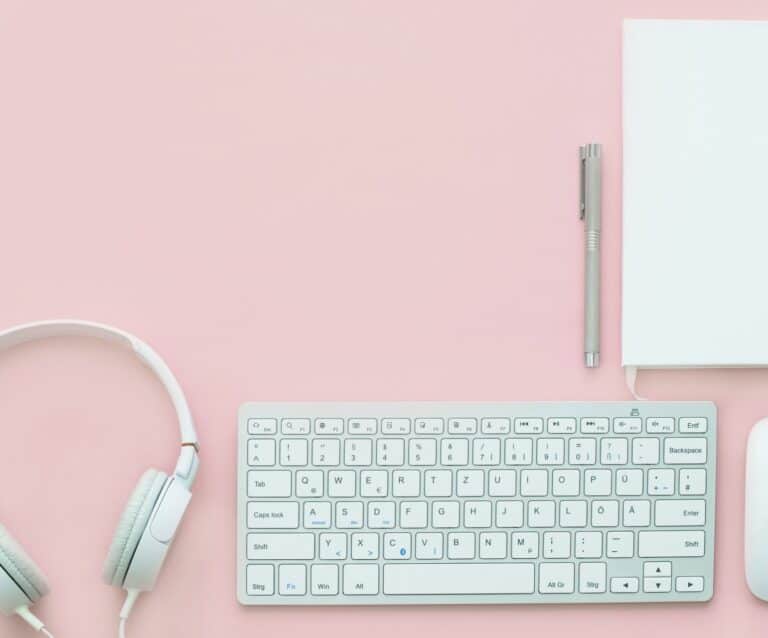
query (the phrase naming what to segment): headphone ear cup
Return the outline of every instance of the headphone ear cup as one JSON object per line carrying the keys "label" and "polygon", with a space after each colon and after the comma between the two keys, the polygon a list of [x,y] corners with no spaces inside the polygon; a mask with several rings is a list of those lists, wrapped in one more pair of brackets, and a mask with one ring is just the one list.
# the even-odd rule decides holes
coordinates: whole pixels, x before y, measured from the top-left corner
{"label": "headphone ear cup", "polygon": [[150,516],[168,478],[166,474],[158,470],[149,469],[141,477],[128,502],[121,517],[104,566],[103,579],[107,584],[122,587],[136,549],[148,523]]}
{"label": "headphone ear cup", "polygon": [[51,590],[45,577],[40,569],[6,528],[0,524],[0,569],[5,571],[32,603],[36,602]]}

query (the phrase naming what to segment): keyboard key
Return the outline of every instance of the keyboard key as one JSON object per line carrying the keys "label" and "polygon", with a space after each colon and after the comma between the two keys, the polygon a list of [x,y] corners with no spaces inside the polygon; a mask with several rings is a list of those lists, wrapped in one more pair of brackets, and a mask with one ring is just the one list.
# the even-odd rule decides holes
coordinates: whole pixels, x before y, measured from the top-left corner
{"label": "keyboard key", "polygon": [[394,502],[381,502],[371,501],[368,506],[368,527],[372,529],[383,529],[395,527],[395,506]]}
{"label": "keyboard key", "polygon": [[523,523],[523,503],[520,501],[496,501],[496,526],[500,528],[515,528],[522,527]]}
{"label": "keyboard key", "polygon": [[607,568],[606,563],[594,563],[584,562],[579,564],[579,589],[580,593],[605,593],[607,584]]}
{"label": "keyboard key", "polygon": [[372,439],[346,439],[344,446],[344,464],[348,466],[368,466],[372,464],[373,456],[373,443]]}
{"label": "keyboard key", "polygon": [[543,534],[543,550],[542,548],[543,557],[547,559],[566,559],[570,557],[571,553],[571,534],[568,532],[547,532]]}
{"label": "keyboard key", "polygon": [[382,434],[389,435],[399,435],[410,434],[411,428],[411,423],[409,418],[391,418],[382,420]]}
{"label": "keyboard key", "polygon": [[305,565],[291,564],[289,565],[280,565],[279,570],[279,594],[285,596],[300,596],[306,594],[306,569]]}
{"label": "keyboard key", "polygon": [[392,473],[392,494],[396,497],[415,497],[420,495],[420,472],[416,470],[399,470]]}
{"label": "keyboard key", "polygon": [[576,558],[583,558],[590,559],[601,558],[603,554],[603,536],[602,532],[596,531],[586,531],[582,532],[576,532],[574,539],[574,553]]}
{"label": "keyboard key", "polygon": [[448,421],[448,434],[475,434],[477,431],[477,420],[474,418],[453,418]]}
{"label": "keyboard key", "polygon": [[591,465],[596,463],[596,452],[597,444],[595,439],[575,438],[569,441],[569,463],[572,465]]}
{"label": "keyboard key", "polygon": [[704,555],[704,546],[705,540],[703,531],[640,531],[638,535],[638,556],[643,558],[666,557],[695,557]]}
{"label": "keyboard key", "polygon": [[350,498],[356,496],[356,472],[349,470],[343,470],[341,471],[336,470],[328,472],[328,493],[329,497],[338,498]]}
{"label": "keyboard key", "polygon": [[304,503],[304,527],[308,529],[312,529],[329,528],[331,524],[331,502],[322,502],[308,501]]}
{"label": "keyboard key", "polygon": [[415,466],[434,466],[437,462],[437,440],[429,438],[417,438],[409,440],[409,464]]}
{"label": "keyboard key", "polygon": [[530,465],[533,461],[533,439],[526,439],[508,438],[505,443],[505,463],[508,465]]}
{"label": "keyboard key", "polygon": [[489,479],[488,492],[489,496],[501,496],[499,497],[515,496],[516,492],[516,474],[515,470],[491,470],[489,474]]}
{"label": "keyboard key", "polygon": [[461,533],[449,533],[447,541],[448,545],[448,558],[456,560],[469,559],[475,558],[475,533],[463,532]]}
{"label": "keyboard key", "polygon": [[272,439],[250,439],[248,442],[248,464],[252,466],[271,466],[275,464],[275,441]]}
{"label": "keyboard key", "polygon": [[604,417],[594,417],[592,418],[582,418],[580,424],[580,429],[582,434],[607,434],[609,431],[609,419]]}
{"label": "keyboard key", "polygon": [[271,565],[265,565],[248,565],[246,571],[246,588],[249,595],[266,596],[270,596],[274,594],[274,567]]}
{"label": "keyboard key", "polygon": [[644,592],[649,593],[666,593],[671,591],[671,578],[644,578],[643,584]]}
{"label": "keyboard key", "polygon": [[562,470],[554,470],[552,476],[552,490],[554,496],[577,496],[580,492],[580,474],[579,470],[571,469],[566,469]]}
{"label": "keyboard key", "polygon": [[593,527],[613,527],[618,526],[619,518],[619,502],[615,500],[597,501],[592,501],[592,507],[591,522]]}
{"label": "keyboard key", "polygon": [[305,439],[282,439],[280,442],[280,464],[287,467],[294,466],[305,466],[308,462],[308,441]]}
{"label": "keyboard key", "polygon": [[580,500],[578,501],[567,501],[565,500],[560,502],[560,513],[559,522],[560,526],[565,528],[584,527],[587,525],[587,501]]}
{"label": "keyboard key", "polygon": [[317,564],[312,566],[311,571],[311,594],[321,596],[333,596],[338,594],[339,582],[338,566],[334,564]]}
{"label": "keyboard key", "polygon": [[448,466],[460,466],[468,464],[469,456],[469,441],[466,439],[443,439],[441,443],[441,464]]}
{"label": "keyboard key", "polygon": [[541,563],[539,566],[539,592],[543,594],[569,594],[574,592],[574,563]]}
{"label": "keyboard key", "polygon": [[684,417],[679,419],[679,429],[680,433],[689,434],[695,433],[702,434],[707,432],[707,419],[704,417],[689,418]]}
{"label": "keyboard key", "polygon": [[542,418],[516,418],[514,421],[515,434],[539,434],[543,432],[544,422]]}
{"label": "keyboard key", "polygon": [[507,556],[507,535],[502,532],[485,532],[480,534],[479,539],[479,555],[481,559],[494,560],[504,560]]}
{"label": "keyboard key", "polygon": [[500,439],[492,438],[476,438],[473,442],[473,464],[480,466],[488,466],[499,465],[501,458],[501,443]]}
{"label": "keyboard key", "polygon": [[633,440],[632,453],[632,462],[636,465],[651,465],[659,463],[659,439],[655,438],[636,438]]}
{"label": "keyboard key", "polygon": [[428,506],[426,502],[420,501],[402,501],[400,504],[400,528],[409,529],[426,528],[428,523],[427,512]]}
{"label": "keyboard key", "polygon": [[339,529],[358,529],[363,527],[364,509],[362,502],[341,501],[336,503],[336,527]]}
{"label": "keyboard key", "polygon": [[405,441],[402,439],[379,439],[376,443],[376,462],[380,465],[402,465],[405,461]]}
{"label": "keyboard key", "polygon": [[447,497],[452,495],[452,484],[453,482],[451,470],[429,470],[424,473],[424,495],[428,497]]}
{"label": "keyboard key", "polygon": [[385,560],[407,560],[411,558],[411,535],[407,533],[388,533],[384,535],[383,543],[384,545],[384,556]]}
{"label": "keyboard key", "polygon": [[539,534],[535,532],[513,532],[511,538],[511,555],[513,559],[524,559],[528,560],[538,558],[539,554]]}
{"label": "keyboard key", "polygon": [[486,528],[491,526],[491,501],[465,501],[464,506],[464,526],[468,528]]}
{"label": "keyboard key", "polygon": [[351,554],[353,560],[377,560],[379,557],[379,535],[376,533],[356,533],[351,535]]}
{"label": "keyboard key", "polygon": [[704,495],[706,492],[706,469],[681,469],[679,472],[679,492],[681,496],[692,495]]}
{"label": "keyboard key", "polygon": [[557,465],[562,465],[565,461],[565,440],[558,438],[542,438],[538,440],[537,449],[537,463],[542,466]]}
{"label": "keyboard key", "polygon": [[549,434],[572,434],[576,433],[576,419],[571,417],[561,417],[559,418],[549,418],[547,422],[547,430]]}
{"label": "keyboard key", "polygon": [[321,560],[343,560],[347,558],[347,546],[346,542],[347,538],[346,534],[342,533],[322,533],[319,537],[319,556]]}
{"label": "keyboard key", "polygon": [[664,442],[664,462],[667,464],[702,464],[706,463],[707,457],[707,440],[704,438],[690,438],[666,438]]}
{"label": "keyboard key", "polygon": [[289,497],[291,494],[291,488],[292,476],[290,471],[272,470],[248,471],[247,490],[249,497]]}
{"label": "keyboard key", "polygon": [[648,494],[652,496],[665,496],[674,494],[675,476],[674,470],[670,469],[648,469]]}
{"label": "keyboard key", "polygon": [[611,587],[610,589],[611,593],[623,593],[630,594],[639,592],[639,579],[635,577],[615,577],[611,579]]}
{"label": "keyboard key", "polygon": [[643,573],[645,577],[650,578],[670,577],[672,574],[672,563],[665,561],[663,562],[645,562],[643,566]]}
{"label": "keyboard key", "polygon": [[469,497],[484,496],[484,487],[485,475],[483,471],[479,470],[457,470],[456,475],[456,492],[457,496]]}
{"label": "keyboard key", "polygon": [[382,470],[367,470],[360,473],[360,494],[364,497],[380,497],[387,496],[388,492],[388,475],[386,471]]}
{"label": "keyboard key", "polygon": [[443,558],[443,537],[442,533],[430,532],[432,533],[420,533],[416,534],[415,544],[416,548],[415,553],[417,559],[424,560],[439,560]]}
{"label": "keyboard key", "polygon": [[315,535],[311,533],[248,533],[247,538],[247,560],[312,560],[315,555]]}
{"label": "keyboard key", "polygon": [[378,565],[372,564],[348,564],[344,566],[343,577],[343,591],[345,595],[352,596],[370,596],[378,594],[379,590],[379,569]]}
{"label": "keyboard key", "polygon": [[344,433],[344,418],[326,418],[324,419],[315,419],[315,434],[322,435],[332,435],[330,434],[339,435]]}
{"label": "keyboard key", "polygon": [[283,419],[281,423],[281,432],[285,435],[301,435],[310,433],[310,419],[306,418],[295,418],[293,419]]}
{"label": "keyboard key", "polygon": [[540,528],[553,527],[555,523],[555,501],[537,501],[533,500],[528,502],[528,526],[532,528]]}
{"label": "keyboard key", "polygon": [[348,419],[348,431],[350,435],[376,434],[378,429],[377,423],[377,419],[373,418],[357,418],[357,419]]}
{"label": "keyboard key", "polygon": [[651,518],[650,509],[651,511],[651,502],[647,500],[627,500],[623,502],[623,525],[626,527],[645,527],[650,526]]}
{"label": "keyboard key", "polygon": [[688,593],[700,592],[704,591],[704,579],[699,576],[681,576],[676,578],[676,584],[675,588],[677,592]]}
{"label": "keyboard key", "polygon": [[315,466],[336,466],[340,464],[340,439],[314,439],[312,443],[312,461]]}
{"label": "keyboard key", "polygon": [[300,471],[296,472],[296,496],[302,498],[311,498],[322,497],[324,493],[324,485],[323,472],[318,470],[308,470],[306,471]]}
{"label": "keyboard key", "polygon": [[588,496],[609,496],[612,491],[612,475],[610,470],[603,469],[597,470],[586,470],[584,473],[584,493]]}
{"label": "keyboard key", "polygon": [[628,463],[628,440],[623,438],[605,438],[601,440],[601,463],[604,465],[622,465]]}
{"label": "keyboard key", "polygon": [[415,420],[415,430],[416,434],[443,434],[444,430],[444,423],[442,418],[419,418]]}
{"label": "keyboard key", "polygon": [[705,525],[705,518],[706,502],[703,500],[657,500],[655,504],[655,525],[661,527],[674,527],[697,526]]}
{"label": "keyboard key", "polygon": [[634,534],[631,532],[610,532],[606,534],[606,556],[609,558],[632,558],[634,554]]}
{"label": "keyboard key", "polygon": [[455,501],[434,501],[432,507],[433,514],[432,517],[432,525],[436,528],[455,528],[459,526],[459,503]]}
{"label": "keyboard key", "polygon": [[648,418],[646,421],[646,431],[650,434],[659,434],[674,433],[674,425],[675,419],[671,417],[657,417],[655,418]]}
{"label": "keyboard key", "polygon": [[505,564],[486,563],[482,564],[389,564],[384,566],[384,593],[388,595],[433,595],[444,594],[448,595],[491,594],[529,594],[534,592],[534,567],[531,563]]}
{"label": "keyboard key", "polygon": [[548,472],[545,470],[524,470],[520,472],[521,481],[520,484],[520,494],[523,496],[546,496],[548,492]]}
{"label": "keyboard key", "polygon": [[621,418],[614,418],[613,423],[613,430],[615,434],[629,434],[640,433],[642,430],[642,419],[639,417],[625,417]]}
{"label": "keyboard key", "polygon": [[484,434],[506,434],[510,433],[511,426],[510,423],[510,419],[506,418],[483,418],[481,421],[481,432]]}
{"label": "keyboard key", "polygon": [[297,502],[249,501],[247,508],[247,524],[250,529],[286,529],[297,528],[299,525],[299,505]]}
{"label": "keyboard key", "polygon": [[619,496],[639,496],[643,494],[643,470],[639,469],[620,469],[616,471],[615,484],[616,494]]}
{"label": "keyboard key", "polygon": [[262,435],[275,434],[277,431],[277,420],[273,418],[252,418],[247,421],[248,434],[253,435]]}

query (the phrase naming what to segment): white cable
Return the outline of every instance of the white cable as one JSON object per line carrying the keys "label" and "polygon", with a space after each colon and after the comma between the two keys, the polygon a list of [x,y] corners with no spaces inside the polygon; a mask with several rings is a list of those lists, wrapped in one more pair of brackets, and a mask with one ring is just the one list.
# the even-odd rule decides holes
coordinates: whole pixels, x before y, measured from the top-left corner
{"label": "white cable", "polygon": [[126,599],[119,616],[120,620],[118,630],[118,638],[125,638],[126,634],[126,626],[128,618],[132,611],[134,605],[140,593],[140,590],[130,589],[127,592]]}
{"label": "white cable", "polygon": [[49,638],[54,638],[53,634],[52,634],[45,628],[43,628],[40,630],[42,634],[43,634]]}
{"label": "white cable", "polygon": [[635,400],[644,401],[648,399],[639,395],[636,390],[636,386],[638,373],[638,368],[634,366],[625,366],[625,380],[628,388]]}

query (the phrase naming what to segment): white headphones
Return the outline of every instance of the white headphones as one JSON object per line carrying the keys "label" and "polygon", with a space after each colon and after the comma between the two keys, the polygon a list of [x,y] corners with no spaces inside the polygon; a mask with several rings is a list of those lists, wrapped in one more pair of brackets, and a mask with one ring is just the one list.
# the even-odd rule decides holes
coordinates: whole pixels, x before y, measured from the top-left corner
{"label": "white headphones", "polygon": [[[175,469],[171,477],[159,470],[149,469],[144,473],[130,498],[118,525],[104,568],[103,577],[106,583],[126,590],[128,594],[120,615],[119,636],[125,636],[125,624],[139,593],[152,590],[191,497],[190,490],[198,469],[198,441],[191,414],[182,390],[172,372],[161,358],[150,346],[128,333],[106,325],[74,320],[55,320],[22,325],[0,332],[0,351],[21,343],[50,337],[73,336],[95,337],[127,346],[151,369],[164,385],[176,410],[181,436],[181,452]],[[28,609],[50,590],[41,571],[7,530],[0,524],[0,611],[7,615],[17,614],[38,631],[51,636],[42,622]]]}

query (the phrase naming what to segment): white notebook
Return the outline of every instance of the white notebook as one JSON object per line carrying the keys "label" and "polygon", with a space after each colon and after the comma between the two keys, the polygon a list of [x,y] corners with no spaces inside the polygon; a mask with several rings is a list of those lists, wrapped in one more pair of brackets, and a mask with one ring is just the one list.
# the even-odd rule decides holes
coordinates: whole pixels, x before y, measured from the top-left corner
{"label": "white notebook", "polygon": [[768,366],[768,22],[631,20],[624,23],[623,82],[623,365],[637,367]]}

